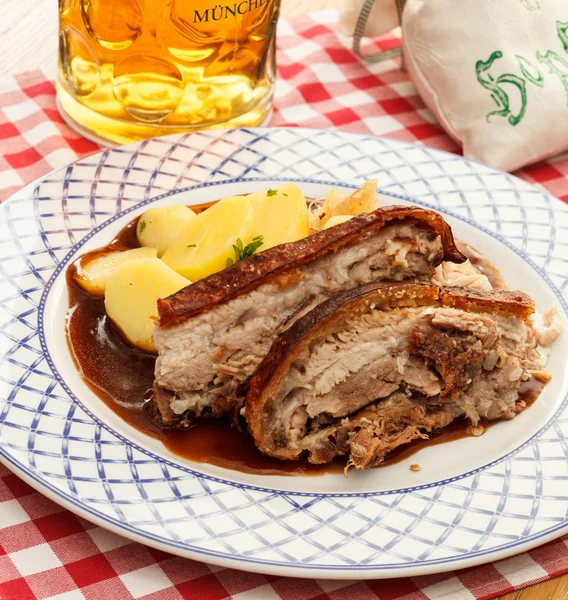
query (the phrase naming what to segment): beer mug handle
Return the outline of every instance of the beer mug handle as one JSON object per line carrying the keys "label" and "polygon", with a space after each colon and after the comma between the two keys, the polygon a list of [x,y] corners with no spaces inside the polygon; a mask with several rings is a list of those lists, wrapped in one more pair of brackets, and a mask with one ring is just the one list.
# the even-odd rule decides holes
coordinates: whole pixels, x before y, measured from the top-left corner
{"label": "beer mug handle", "polygon": [[[368,55],[363,55],[361,51],[361,42],[365,35],[365,31],[370,14],[376,0],[365,0],[358,17],[355,27],[353,39],[353,44],[352,48],[354,53],[362,60],[367,63],[372,64],[384,61],[402,55],[402,47],[400,46]],[[402,14],[406,0],[392,0],[395,2],[399,21],[399,25],[402,21]],[[400,66],[404,71],[404,64]]]}

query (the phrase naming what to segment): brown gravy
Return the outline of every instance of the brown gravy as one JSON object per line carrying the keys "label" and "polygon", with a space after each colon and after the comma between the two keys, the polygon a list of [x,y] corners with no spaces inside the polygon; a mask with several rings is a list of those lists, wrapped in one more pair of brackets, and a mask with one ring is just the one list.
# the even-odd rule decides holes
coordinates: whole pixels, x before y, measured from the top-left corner
{"label": "brown gravy", "polygon": [[[86,254],[67,269],[67,282],[70,308],[66,328],[68,346],[80,375],[92,391],[110,408],[129,424],[146,434],[158,439],[172,452],[191,461],[206,463],[243,472],[261,475],[320,475],[326,473],[342,473],[347,459],[341,458],[328,465],[313,465],[304,460],[284,461],[269,457],[257,450],[250,435],[231,426],[227,420],[202,420],[187,430],[183,431],[161,429],[150,420],[144,407],[153,384],[155,356],[137,349],[128,344],[106,316],[103,299],[85,292],[74,280],[80,266],[106,252],[140,247],[136,235],[137,218],[129,223],[107,247]],[[391,452],[381,467],[403,461],[424,447],[456,440],[469,436],[466,419],[459,419],[443,430],[431,433],[428,440],[418,439]],[[537,398],[543,385],[536,384],[523,390],[522,398],[529,406]],[[206,209],[211,203],[191,208],[198,211]],[[488,422],[483,425],[487,428],[494,423]]]}

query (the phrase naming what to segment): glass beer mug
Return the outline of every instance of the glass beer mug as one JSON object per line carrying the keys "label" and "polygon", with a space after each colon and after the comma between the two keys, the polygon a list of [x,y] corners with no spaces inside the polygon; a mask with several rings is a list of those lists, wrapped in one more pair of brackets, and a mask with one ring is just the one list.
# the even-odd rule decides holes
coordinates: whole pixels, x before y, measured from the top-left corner
{"label": "glass beer mug", "polygon": [[251,126],[261,124],[268,119],[271,108],[275,70],[275,32],[280,0],[223,0],[219,3],[208,0],[59,0],[60,28],[57,91],[59,109],[66,121],[85,136],[100,142],[126,143],[133,140],[203,128]]}

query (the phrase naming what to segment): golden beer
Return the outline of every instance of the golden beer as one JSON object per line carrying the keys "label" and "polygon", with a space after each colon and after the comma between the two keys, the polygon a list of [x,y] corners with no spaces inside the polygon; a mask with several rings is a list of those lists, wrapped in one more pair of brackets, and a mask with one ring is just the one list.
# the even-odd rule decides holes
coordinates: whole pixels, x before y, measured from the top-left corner
{"label": "golden beer", "polygon": [[122,143],[145,138],[203,128],[252,126],[265,121],[271,108],[275,68],[275,32],[280,0],[243,0],[214,2],[210,0],[59,0],[60,29],[57,92],[60,111],[70,125],[93,139]]}

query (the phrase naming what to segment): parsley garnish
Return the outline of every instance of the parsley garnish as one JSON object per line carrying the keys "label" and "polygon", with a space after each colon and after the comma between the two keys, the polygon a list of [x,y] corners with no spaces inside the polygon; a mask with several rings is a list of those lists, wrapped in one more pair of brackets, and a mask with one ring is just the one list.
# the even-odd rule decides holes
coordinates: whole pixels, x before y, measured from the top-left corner
{"label": "parsley garnish", "polygon": [[139,225],[139,229],[140,233],[142,233],[146,226],[146,222],[145,221],[141,221]]}
{"label": "parsley garnish", "polygon": [[237,238],[236,245],[233,245],[234,250],[236,255],[237,261],[242,260],[252,255],[259,247],[263,245],[264,241],[262,235],[253,237],[252,241],[243,248],[243,244],[240,238]]}
{"label": "parsley garnish", "polygon": [[236,261],[231,258],[227,258],[226,263],[226,268],[230,267],[236,262],[240,261],[249,257],[264,243],[262,234],[254,237],[250,243],[245,246],[240,238],[237,238],[236,242],[233,246],[235,253]]}
{"label": "parsley garnish", "polygon": [[196,246],[196,244],[190,244],[185,247],[189,248],[195,248]]}
{"label": "parsley garnish", "polygon": [[269,197],[271,197],[277,195],[277,190],[271,189],[270,189],[266,192],[266,196]]}
{"label": "parsley garnish", "polygon": [[283,196],[288,197],[288,194],[286,193],[282,193]]}

